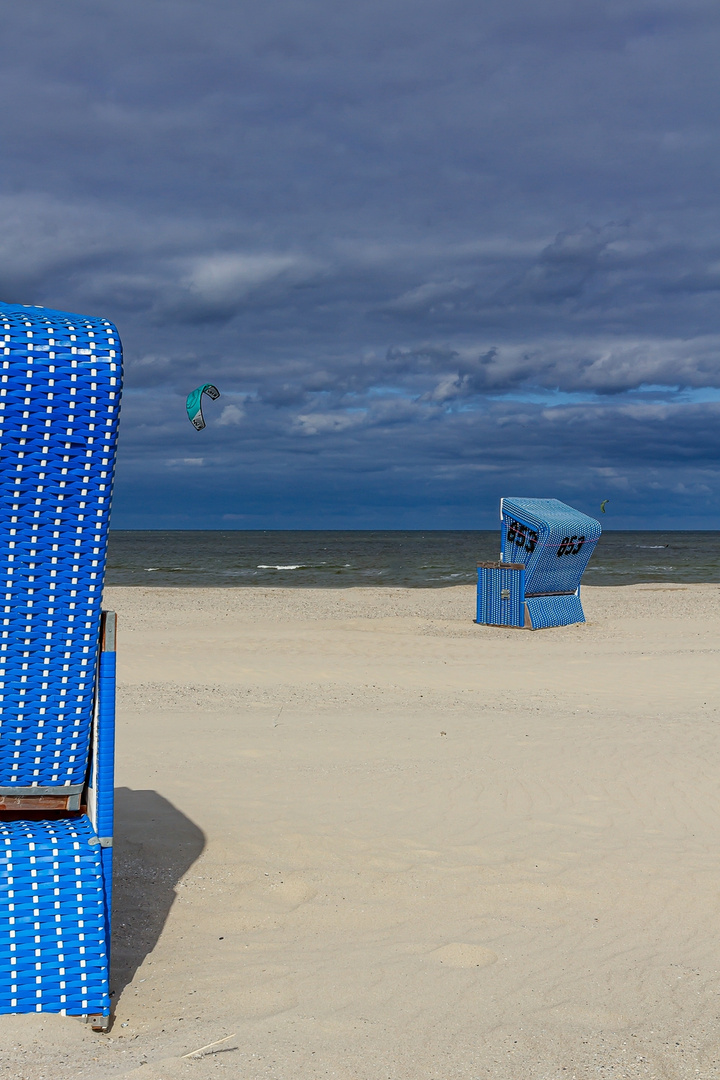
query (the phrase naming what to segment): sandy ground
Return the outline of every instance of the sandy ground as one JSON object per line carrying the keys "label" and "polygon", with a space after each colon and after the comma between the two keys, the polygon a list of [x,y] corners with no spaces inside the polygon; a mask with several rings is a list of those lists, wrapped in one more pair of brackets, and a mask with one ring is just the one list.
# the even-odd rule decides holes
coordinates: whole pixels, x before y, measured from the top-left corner
{"label": "sandy ground", "polygon": [[[95,1035],[75,1021],[54,1017],[5,1017],[0,1020],[0,1077],[56,1080],[115,1077],[268,1080],[557,1080],[596,1078],[717,1078],[720,1074],[720,741],[718,737],[720,586],[648,586],[584,589],[587,625],[535,633],[474,627],[472,589],[226,590],[111,589],[105,601],[120,613],[117,854],[113,987],[117,1018],[109,1035]],[[234,1037],[194,1059],[181,1056],[230,1034]]]}

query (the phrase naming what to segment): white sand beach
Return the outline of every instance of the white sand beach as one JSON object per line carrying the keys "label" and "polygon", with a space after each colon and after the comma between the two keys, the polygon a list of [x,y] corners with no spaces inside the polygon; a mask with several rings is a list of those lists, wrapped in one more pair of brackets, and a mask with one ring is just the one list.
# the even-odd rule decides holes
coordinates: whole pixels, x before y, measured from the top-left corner
{"label": "white sand beach", "polygon": [[[149,1080],[227,1076],[244,1080],[588,1080],[592,1078],[714,1078],[720,1075],[720,586],[643,586],[583,589],[587,625],[535,633],[474,626],[474,589],[222,590],[114,588],[105,596],[120,618],[114,955],[115,1024],[107,1035],[94,1034],[74,1020],[41,1016],[0,1018],[0,1075],[17,1080],[140,1077]],[[182,1056],[228,1035],[233,1037],[197,1059]]]}

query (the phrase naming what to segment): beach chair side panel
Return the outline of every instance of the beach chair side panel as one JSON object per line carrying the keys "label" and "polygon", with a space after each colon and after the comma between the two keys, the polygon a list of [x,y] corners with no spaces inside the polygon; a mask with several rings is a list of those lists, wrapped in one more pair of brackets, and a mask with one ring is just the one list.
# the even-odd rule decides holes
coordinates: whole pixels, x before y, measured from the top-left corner
{"label": "beach chair side panel", "polygon": [[110,953],[111,928],[114,815],[115,708],[116,690],[116,643],[117,621],[115,612],[105,610],[102,617],[96,702],[92,728],[90,769],[87,790],[87,813],[100,844],[105,905],[108,957]]}
{"label": "beach chair side panel", "polygon": [[524,586],[525,572],[523,564],[507,564],[500,562],[486,562],[478,566],[478,579],[476,623],[486,625],[520,627],[525,626]]}

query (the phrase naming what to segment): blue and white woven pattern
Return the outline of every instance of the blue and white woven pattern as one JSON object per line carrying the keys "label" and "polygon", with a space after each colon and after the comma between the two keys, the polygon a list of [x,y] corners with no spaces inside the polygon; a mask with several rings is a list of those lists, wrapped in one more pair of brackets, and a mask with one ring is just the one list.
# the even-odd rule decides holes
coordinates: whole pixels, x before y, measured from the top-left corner
{"label": "blue and white woven pattern", "polygon": [[601,534],[599,522],[555,499],[505,498],[501,502],[502,536],[502,560],[508,562],[522,563],[526,566],[525,596],[574,593]]}
{"label": "blue and white woven pattern", "polygon": [[108,1014],[110,1005],[107,976],[106,932],[100,850],[87,817],[72,820],[0,822],[0,1013],[35,1012],[59,1012],[71,1015]]}
{"label": "blue and white woven pattern", "polygon": [[499,566],[494,567],[480,566],[478,572],[477,606],[476,623],[487,625],[520,627],[524,627],[524,569]]}
{"label": "blue and white woven pattern", "polygon": [[116,329],[109,321],[40,308],[0,304],[0,787],[80,787],[85,779],[93,701],[98,636],[121,387],[121,347]]}
{"label": "blue and white woven pattern", "polygon": [[544,629],[584,623],[585,619],[579,595],[575,594],[568,595],[553,595],[532,597],[527,599],[526,604],[532,630]]}

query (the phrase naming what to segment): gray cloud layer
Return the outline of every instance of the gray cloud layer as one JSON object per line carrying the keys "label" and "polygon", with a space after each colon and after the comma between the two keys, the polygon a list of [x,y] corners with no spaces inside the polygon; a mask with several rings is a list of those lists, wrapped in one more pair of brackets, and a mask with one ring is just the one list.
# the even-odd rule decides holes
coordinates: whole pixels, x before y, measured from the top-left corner
{"label": "gray cloud layer", "polygon": [[[7,300],[102,313],[119,323],[128,369],[115,525],[197,525],[188,492],[208,525],[471,526],[493,523],[501,493],[556,494],[591,510],[612,492],[615,524],[720,524],[716,436],[720,392],[720,233],[717,207],[719,10],[712,2],[517,2],[509,4],[396,0],[360,4],[268,2],[40,2],[5,13],[1,96],[0,295]],[[184,394],[206,378],[223,391],[201,436],[184,419]]]}

